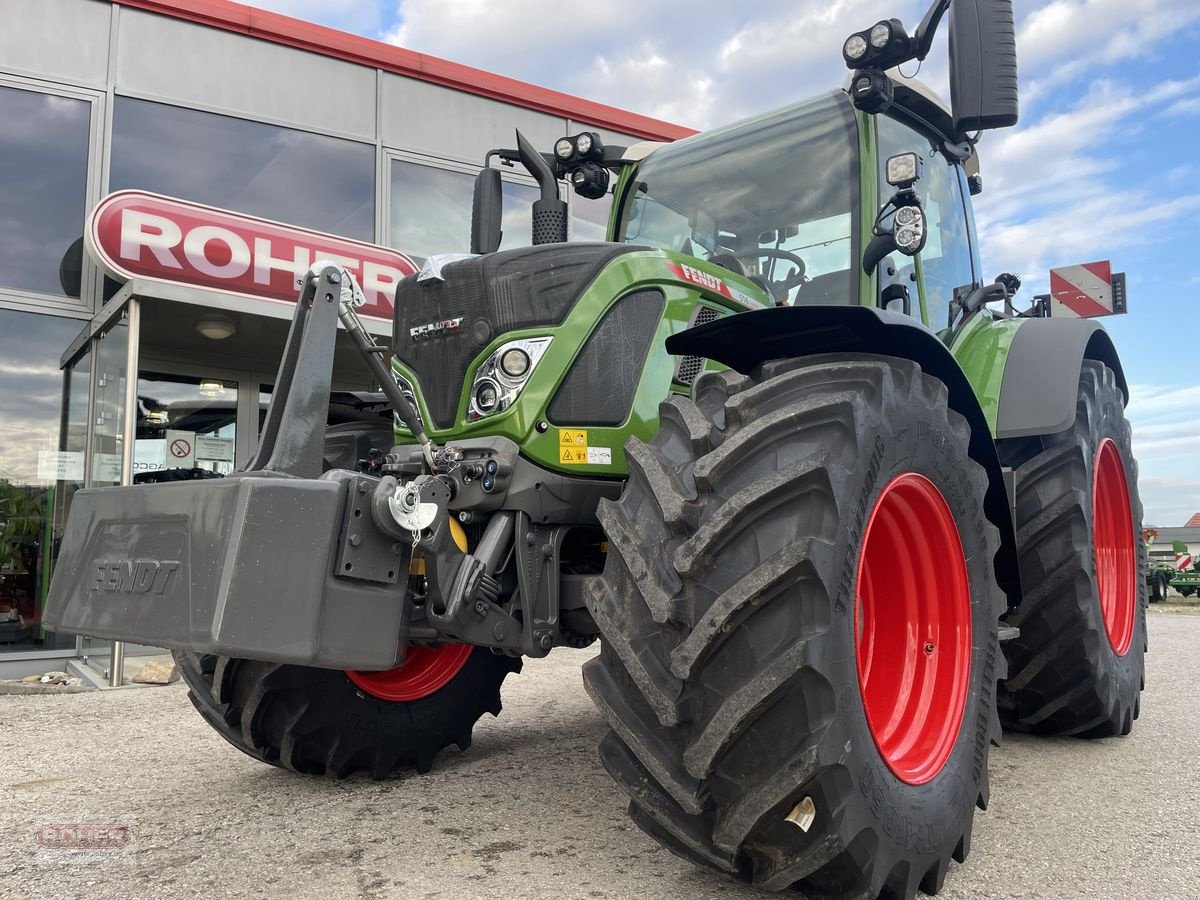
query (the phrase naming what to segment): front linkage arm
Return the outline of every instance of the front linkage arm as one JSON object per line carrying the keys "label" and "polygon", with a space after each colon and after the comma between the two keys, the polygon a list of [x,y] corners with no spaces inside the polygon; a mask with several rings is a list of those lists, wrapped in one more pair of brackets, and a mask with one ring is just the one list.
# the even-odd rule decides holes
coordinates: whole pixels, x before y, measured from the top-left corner
{"label": "front linkage arm", "polygon": [[[424,636],[469,642],[514,653],[543,655],[555,644],[558,634],[529,626],[501,606],[498,573],[512,552],[517,512],[498,510],[493,514],[474,553],[466,553],[453,541],[449,505],[460,488],[456,473],[462,448],[439,449],[428,437],[416,412],[382,361],[387,349],[373,342],[355,311],[365,300],[352,274],[337,263],[321,260],[306,273],[276,383],[259,451],[248,470],[304,478],[315,478],[321,474],[324,425],[331,380],[333,348],[337,321],[341,321],[352,341],[403,422],[418,439],[422,469],[403,483],[391,474],[378,479],[358,475],[358,492],[370,492],[370,521],[391,547],[407,544],[424,559],[427,588]],[[358,553],[354,573],[372,571],[365,551],[363,527],[348,509],[340,560]],[[556,611],[542,617],[555,622]]]}

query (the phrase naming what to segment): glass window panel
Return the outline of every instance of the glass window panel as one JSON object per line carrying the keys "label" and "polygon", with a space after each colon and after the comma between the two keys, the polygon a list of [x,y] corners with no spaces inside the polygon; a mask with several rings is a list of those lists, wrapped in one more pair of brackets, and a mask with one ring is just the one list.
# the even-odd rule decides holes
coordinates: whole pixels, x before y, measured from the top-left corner
{"label": "glass window panel", "polygon": [[[73,489],[82,485],[84,470],[83,447],[77,435],[61,435],[64,377],[57,364],[62,353],[79,331],[80,321],[49,316],[0,310],[0,652],[59,647],[39,626],[48,578],[53,537],[52,521],[57,492]],[[86,403],[86,377],[79,387]],[[72,397],[72,411],[80,411]]]}
{"label": "glass window panel", "polygon": [[0,285],[24,291],[78,297],[80,293],[80,267],[82,260],[82,226],[86,210],[86,187],[91,103],[83,100],[6,87],[0,87],[0,148]]}
{"label": "glass window panel", "polygon": [[230,475],[234,469],[238,388],[238,382],[212,377],[167,374],[141,371],[138,380],[138,414],[134,460],[134,483],[150,483]]}
{"label": "glass window panel", "polygon": [[375,152],[374,146],[278,126],[118,96],[115,105],[109,189],[138,188],[365,241],[374,242]]}
{"label": "glass window panel", "polygon": [[95,404],[91,421],[92,437],[91,462],[93,487],[120,485],[124,442],[124,413],[129,334],[127,312],[123,310],[120,317],[97,336],[95,347],[96,363]]}
{"label": "glass window panel", "polygon": [[[400,160],[393,160],[391,170],[390,245],[420,262],[432,254],[469,252],[474,177],[466,173],[438,168]],[[538,189],[530,185],[503,180],[502,250],[531,244],[531,205],[540,195]]]}
{"label": "glass window panel", "polygon": [[570,240],[585,242],[602,242],[606,240],[608,222],[613,197],[611,191],[601,198],[593,200],[577,195],[571,196],[571,231]]}
{"label": "glass window panel", "polygon": [[[65,370],[59,439],[59,452],[70,454],[69,459],[85,460],[88,425],[88,410],[91,360],[90,350],[86,349]],[[83,479],[75,480],[66,479],[58,481],[55,502],[55,534],[60,537],[76,489],[83,487]]]}

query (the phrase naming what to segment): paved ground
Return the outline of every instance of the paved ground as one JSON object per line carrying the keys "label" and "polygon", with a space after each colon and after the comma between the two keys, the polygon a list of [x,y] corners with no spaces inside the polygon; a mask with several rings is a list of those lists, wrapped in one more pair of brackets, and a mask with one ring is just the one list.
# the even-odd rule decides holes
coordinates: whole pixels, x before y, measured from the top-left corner
{"label": "paved ground", "polygon": [[[766,896],[700,872],[660,849],[626,820],[622,796],[597,763],[594,747],[604,728],[580,684],[577,669],[591,651],[557,653],[510,682],[501,719],[482,722],[469,754],[448,753],[435,774],[386,782],[308,780],[257,764],[228,747],[193,713],[180,686],[50,697],[0,697],[0,897],[81,898],[316,896],[431,898],[729,898]],[[966,866],[952,868],[943,897],[960,898],[1200,898],[1200,617],[1155,613],[1150,618],[1151,651],[1144,714],[1131,738],[1092,742],[1011,737],[993,756],[993,805],[977,818],[973,852]],[[35,848],[38,825],[78,821],[127,823],[134,837],[128,850],[80,861]]]}

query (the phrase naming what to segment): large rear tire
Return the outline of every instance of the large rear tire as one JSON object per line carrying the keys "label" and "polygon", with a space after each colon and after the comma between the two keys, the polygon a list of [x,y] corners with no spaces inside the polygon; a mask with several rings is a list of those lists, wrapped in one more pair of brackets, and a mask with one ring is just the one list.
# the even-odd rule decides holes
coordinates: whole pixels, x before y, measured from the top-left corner
{"label": "large rear tire", "polygon": [[1017,547],[1024,597],[1008,623],[1020,628],[1020,637],[1004,644],[1010,676],[1001,686],[999,698],[1002,721],[1008,729],[1044,734],[1101,737],[1129,733],[1140,710],[1146,643],[1146,549],[1140,537],[1142,509],[1137,490],[1137,469],[1131,449],[1131,431],[1113,371],[1099,362],[1085,361],[1080,379],[1074,427],[1056,435],[1000,442],[1001,459],[1015,467]]}
{"label": "large rear tire", "polygon": [[[207,722],[232,745],[257,760],[296,772],[342,778],[360,770],[379,780],[407,768],[429,771],[438,752],[452,744],[464,752],[470,745],[473,726],[485,712],[497,715],[501,712],[500,688],[505,676],[522,668],[520,659],[495,655],[485,648],[474,648],[463,661],[444,659],[440,672],[435,664],[423,666],[418,678],[403,679],[177,651],[174,655],[189,689],[189,699]],[[456,653],[457,647],[444,649]]]}
{"label": "large rear tire", "polygon": [[604,573],[588,585],[587,604],[602,634],[602,652],[583,669],[587,689],[612,726],[599,751],[608,770],[631,797],[630,812],[636,824],[675,853],[770,890],[799,886],[808,897],[904,898],[940,889],[952,858],[961,862],[969,850],[974,808],[986,806],[988,748],[999,736],[994,689],[1004,670],[996,623],[1006,604],[992,573],[998,534],[983,512],[986,472],[968,456],[969,427],[947,404],[947,388],[908,360],[872,356],[831,355],[766,364],[752,379],[728,372],[698,379],[691,401],[676,397],[661,406],[661,430],[651,443],[629,442],[631,477],[620,501],[600,508],[610,548]]}

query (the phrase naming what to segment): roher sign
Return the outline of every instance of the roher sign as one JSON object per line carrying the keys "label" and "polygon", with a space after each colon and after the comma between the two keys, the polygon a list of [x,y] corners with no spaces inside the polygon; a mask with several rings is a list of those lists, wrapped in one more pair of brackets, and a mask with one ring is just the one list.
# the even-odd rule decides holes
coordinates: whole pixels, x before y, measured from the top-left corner
{"label": "roher sign", "polygon": [[106,196],[93,210],[84,233],[87,249],[98,265],[113,277],[123,281],[135,278],[193,285],[238,295],[295,303],[301,276],[316,259],[332,259],[347,267],[359,281],[367,300],[359,314],[391,321],[396,286],[400,279],[418,269],[411,259],[395,250],[182,200],[135,190],[122,190]]}

